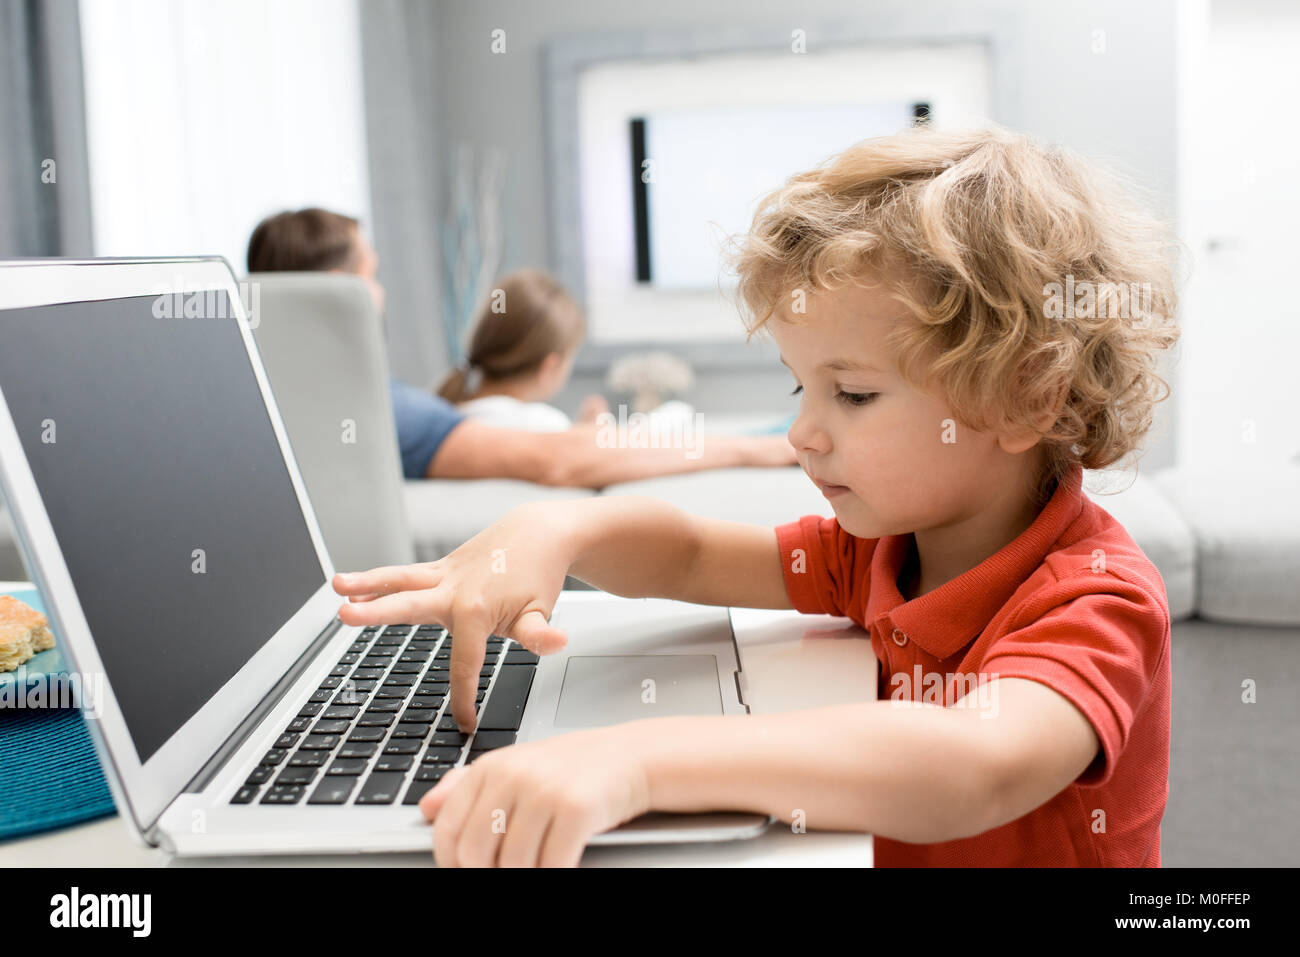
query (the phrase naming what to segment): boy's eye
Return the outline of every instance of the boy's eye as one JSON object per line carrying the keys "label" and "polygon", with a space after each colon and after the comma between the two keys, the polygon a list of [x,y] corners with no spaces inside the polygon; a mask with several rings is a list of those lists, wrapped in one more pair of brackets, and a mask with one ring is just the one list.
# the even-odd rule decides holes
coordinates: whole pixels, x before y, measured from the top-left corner
{"label": "boy's eye", "polygon": [[[856,406],[862,406],[868,403],[878,396],[878,393],[851,393],[840,391],[835,396],[847,405]],[[791,396],[796,396],[803,392],[803,387],[799,385],[791,392]]]}
{"label": "boy's eye", "polygon": [[846,404],[854,406],[861,406],[867,404],[877,396],[877,393],[866,393],[858,394],[841,391],[837,393],[837,397]]}

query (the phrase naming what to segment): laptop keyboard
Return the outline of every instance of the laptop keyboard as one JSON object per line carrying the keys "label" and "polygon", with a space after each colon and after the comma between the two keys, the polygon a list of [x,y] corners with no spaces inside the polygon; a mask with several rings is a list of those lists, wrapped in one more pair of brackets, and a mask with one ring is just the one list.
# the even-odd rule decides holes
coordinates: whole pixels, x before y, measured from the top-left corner
{"label": "laptop keyboard", "polygon": [[391,625],[367,627],[291,722],[232,799],[233,804],[383,805],[415,803],[453,767],[471,762],[485,752],[514,743],[539,658],[512,640],[493,635],[488,639],[477,692],[478,727],[472,735],[460,733],[449,707],[451,636],[439,625]]}

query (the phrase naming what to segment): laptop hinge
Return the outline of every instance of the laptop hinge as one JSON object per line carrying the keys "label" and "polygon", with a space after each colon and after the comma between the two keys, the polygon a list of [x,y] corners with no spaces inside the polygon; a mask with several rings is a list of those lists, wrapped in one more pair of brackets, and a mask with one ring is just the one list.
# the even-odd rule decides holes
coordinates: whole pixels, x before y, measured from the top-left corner
{"label": "laptop hinge", "polygon": [[324,647],[343,625],[339,619],[335,617],[269,691],[258,706],[240,724],[186,786],[181,793],[197,793],[204,789],[232,755],[280,702],[284,696],[305,670],[313,664]]}

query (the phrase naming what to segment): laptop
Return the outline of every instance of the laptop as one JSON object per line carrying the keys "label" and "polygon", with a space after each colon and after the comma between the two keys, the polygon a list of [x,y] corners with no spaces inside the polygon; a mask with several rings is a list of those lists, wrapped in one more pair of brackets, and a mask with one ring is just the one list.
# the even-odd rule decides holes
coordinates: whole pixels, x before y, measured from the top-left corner
{"label": "laptop", "polygon": [[[436,624],[345,626],[335,614],[342,600],[330,587],[333,567],[261,363],[235,278],[224,258],[0,261],[0,483],[27,560],[67,659],[97,696],[81,705],[117,806],[138,841],[183,856],[430,850],[432,835],[415,802],[449,770],[497,748],[636,718],[680,714],[747,714],[739,656],[727,609],[573,591],[562,594],[551,619],[571,636],[566,651],[539,659],[508,639],[493,635],[479,685],[479,725],[472,737],[461,735],[448,711],[447,672],[452,636]],[[594,845],[733,840],[757,836],[775,819],[754,813],[667,814],[655,812],[591,838]],[[647,706],[647,679],[658,691]]]}

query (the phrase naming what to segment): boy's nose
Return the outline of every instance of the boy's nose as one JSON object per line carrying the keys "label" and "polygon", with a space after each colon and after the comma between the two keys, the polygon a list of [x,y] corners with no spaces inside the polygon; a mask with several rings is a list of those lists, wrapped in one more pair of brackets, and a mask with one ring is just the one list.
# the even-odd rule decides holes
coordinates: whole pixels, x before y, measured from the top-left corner
{"label": "boy's nose", "polygon": [[829,452],[831,447],[829,436],[819,427],[813,421],[806,411],[801,411],[788,431],[788,439],[796,451]]}

